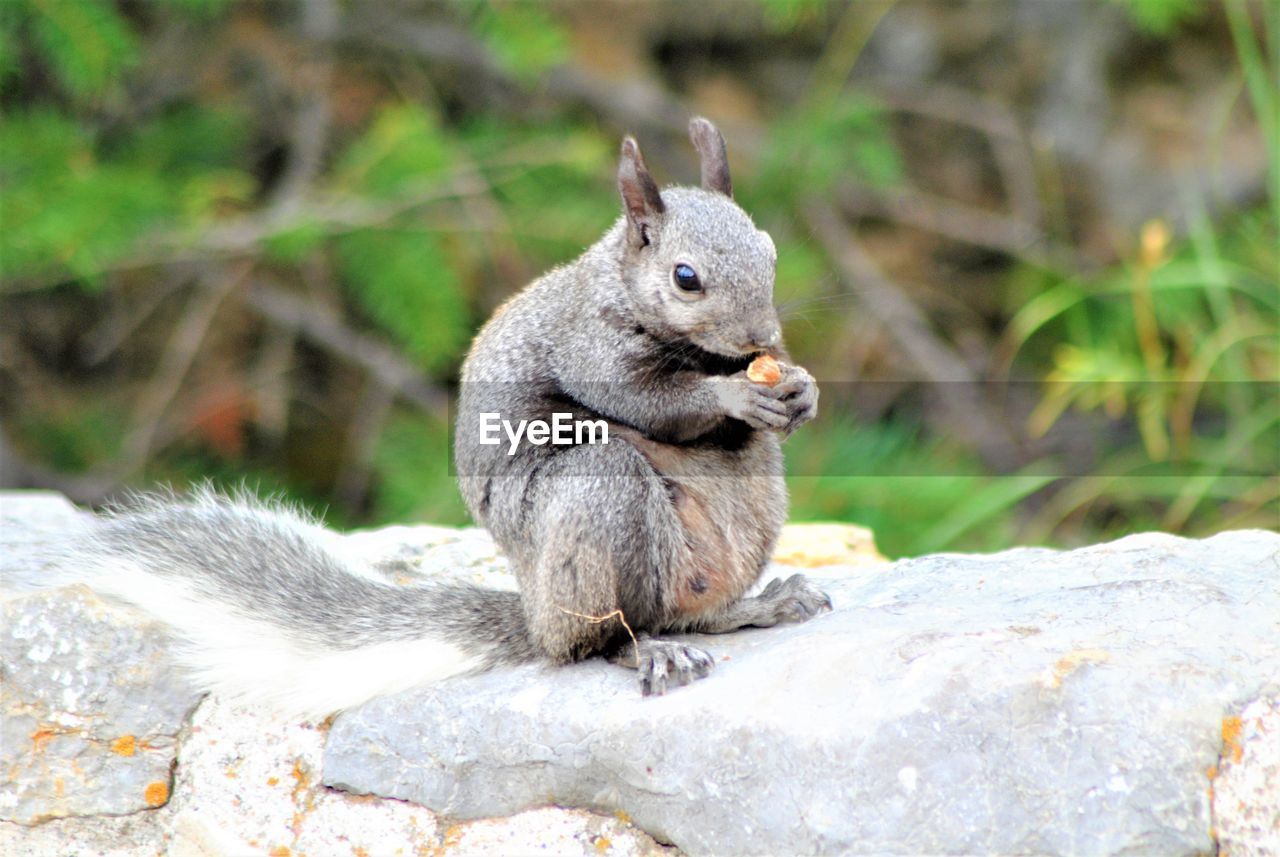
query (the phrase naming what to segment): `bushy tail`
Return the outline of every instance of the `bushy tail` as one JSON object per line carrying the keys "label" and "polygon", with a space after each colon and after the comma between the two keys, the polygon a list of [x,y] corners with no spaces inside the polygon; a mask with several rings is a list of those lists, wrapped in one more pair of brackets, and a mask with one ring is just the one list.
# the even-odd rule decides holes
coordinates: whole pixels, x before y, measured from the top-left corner
{"label": "bushy tail", "polygon": [[295,510],[242,497],[229,498],[204,489],[188,497],[152,494],[137,497],[89,526],[49,573],[47,584],[82,581],[98,592],[131,602],[172,626],[180,641],[177,654],[201,688],[268,704],[285,713],[316,717],[425,682],[497,664],[534,659],[518,594],[452,583],[399,586],[383,583],[341,555],[338,537]]}

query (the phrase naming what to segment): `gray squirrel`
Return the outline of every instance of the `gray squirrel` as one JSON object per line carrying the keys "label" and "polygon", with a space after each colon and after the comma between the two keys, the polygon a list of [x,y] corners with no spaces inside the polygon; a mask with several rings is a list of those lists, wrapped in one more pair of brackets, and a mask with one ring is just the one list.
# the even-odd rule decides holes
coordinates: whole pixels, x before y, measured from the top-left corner
{"label": "gray squirrel", "polygon": [[[567,663],[598,654],[636,670],[645,696],[708,675],[715,661],[699,647],[656,635],[686,632],[718,633],[809,618],[830,606],[829,598],[800,575],[773,581],[757,596],[745,596],[765,567],[787,513],[780,439],[816,413],[818,390],[810,374],[787,362],[772,298],[776,253],[772,240],[734,203],[723,138],[709,120],[694,118],[689,133],[701,157],[702,188],[656,186],[633,138],[623,140],[617,180],[625,211],[613,228],[576,260],[539,278],[497,310],[476,338],[463,369],[455,438],[455,462],[465,504],[508,555],[519,593],[452,582],[397,587],[379,581],[338,537],[295,510],[203,489],[186,496],[146,494],[85,525],[41,571],[41,586],[75,581],[142,607],[177,631],[180,658],[201,686],[303,715],[322,716],[380,695],[464,672],[529,661]],[[514,448],[483,443],[478,424],[485,413],[511,421],[545,419],[558,412],[606,423],[610,442],[564,445],[525,443]],[[745,372],[752,358],[766,351],[781,361],[782,378],[773,386],[751,382]]]}

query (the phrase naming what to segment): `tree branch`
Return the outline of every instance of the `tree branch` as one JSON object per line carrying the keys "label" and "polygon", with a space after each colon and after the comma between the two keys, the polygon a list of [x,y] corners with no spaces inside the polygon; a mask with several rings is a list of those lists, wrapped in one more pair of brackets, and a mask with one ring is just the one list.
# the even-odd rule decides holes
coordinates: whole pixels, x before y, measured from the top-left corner
{"label": "tree branch", "polygon": [[1015,439],[1002,422],[992,417],[977,394],[979,381],[959,354],[933,334],[927,319],[895,283],[886,276],[860,246],[838,213],[828,203],[815,200],[805,204],[804,217],[837,269],[847,288],[857,293],[862,303],[877,319],[904,355],[936,390],[951,417],[945,433],[959,434],[976,449],[989,466],[998,472],[1007,472],[1017,467],[1019,456]]}

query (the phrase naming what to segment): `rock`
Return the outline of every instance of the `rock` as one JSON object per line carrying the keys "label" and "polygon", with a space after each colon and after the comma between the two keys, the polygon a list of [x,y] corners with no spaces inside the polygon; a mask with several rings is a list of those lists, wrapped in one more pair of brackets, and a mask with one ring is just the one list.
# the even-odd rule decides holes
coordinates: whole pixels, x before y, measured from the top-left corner
{"label": "rock", "polygon": [[579,810],[540,809],[507,818],[445,824],[427,809],[398,801],[356,797],[321,786],[318,775],[326,732],[324,725],[285,722],[247,708],[208,698],[198,709],[180,748],[181,764],[177,770],[172,800],[162,809],[123,817],[64,818],[32,828],[0,823],[0,852],[11,857],[63,857],[69,854],[109,854],[115,857],[151,857],[161,852],[173,857],[221,857],[225,855],[432,854],[443,848],[456,857],[500,853],[539,853],[577,857],[606,853],[623,857],[655,857],[669,852],[623,819],[604,817]]}
{"label": "rock", "polygon": [[1212,808],[1219,853],[1236,857],[1266,857],[1280,854],[1280,693],[1252,701],[1237,715],[1226,716],[1222,722],[1222,753],[1218,767],[1210,772]]}
{"label": "rock", "polygon": [[550,803],[624,812],[643,829],[694,854],[859,853],[1205,853],[1214,848],[1209,792],[1223,740],[1222,722],[1239,711],[1280,676],[1280,534],[1245,530],[1198,541],[1148,534],[1071,552],[1021,548],[990,556],[937,555],[864,569],[819,569],[837,609],[805,624],[696,639],[720,660],[713,676],[661,698],[640,699],[631,674],[597,660],[558,670],[534,666],[460,679],[374,701],[335,720],[325,752],[324,782],[350,791],[406,799],[460,819],[507,814]]}
{"label": "rock", "polygon": [[[168,638],[146,618],[72,587],[0,603],[3,685],[0,703],[0,815],[25,822],[0,821],[0,852],[7,855],[293,853],[427,852],[657,855],[666,851],[638,827],[693,853],[974,852],[1107,853],[1277,853],[1280,692],[1280,535],[1261,532],[1226,533],[1200,542],[1149,534],[1072,552],[1021,549],[990,556],[939,555],[894,563],[856,560],[873,543],[853,528],[789,528],[778,557],[804,567],[831,592],[837,609],[808,623],[698,639],[720,659],[712,677],[658,699],[640,699],[631,673],[597,661],[559,669],[533,666],[466,678],[376,701],[325,725],[285,722],[211,698],[186,717],[197,697],[167,667]],[[374,564],[370,574],[404,585],[443,576],[511,587],[503,558],[483,531],[415,526],[333,537],[335,547]],[[0,571],[38,580],[42,557],[85,518],[56,496],[0,495]]]}
{"label": "rock", "polygon": [[870,566],[888,561],[877,549],[873,533],[864,527],[839,523],[802,523],[786,525],[782,530],[772,558],[774,563],[801,568],[814,568],[831,565]]}
{"label": "rock", "polygon": [[[0,491],[0,586],[15,590],[18,585],[31,585],[42,578],[58,545],[66,539],[70,531],[83,526],[92,518],[89,514],[78,510],[60,493],[44,491]],[[0,589],[0,596],[7,590]]]}
{"label": "rock", "polygon": [[168,801],[177,735],[200,696],[176,673],[168,654],[171,640],[161,627],[128,609],[107,604],[82,587],[40,592],[3,603],[0,630],[0,660],[4,689],[0,705],[0,768],[6,775],[0,786],[0,819],[30,824],[61,816],[97,813],[118,814],[160,806]]}
{"label": "rock", "polygon": [[398,801],[354,797],[322,786],[320,773],[326,726],[303,723],[286,723],[246,708],[211,700],[197,711],[188,741],[183,744],[171,818],[167,822],[175,855],[388,853],[398,847],[405,853],[427,853],[448,843],[451,854],[484,853],[486,845],[506,844],[506,853],[530,850],[536,843],[555,847],[548,853],[593,855],[601,838],[615,844],[621,854],[650,855],[660,850],[648,836],[619,820],[579,811],[533,811],[508,819],[446,825],[427,809]]}

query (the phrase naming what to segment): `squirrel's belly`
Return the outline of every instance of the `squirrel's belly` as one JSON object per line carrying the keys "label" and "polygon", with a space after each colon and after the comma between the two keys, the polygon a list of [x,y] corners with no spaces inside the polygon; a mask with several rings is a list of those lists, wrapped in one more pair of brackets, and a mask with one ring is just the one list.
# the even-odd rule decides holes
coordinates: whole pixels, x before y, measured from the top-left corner
{"label": "squirrel's belly", "polygon": [[763,435],[758,443],[727,460],[722,452],[661,443],[629,434],[626,439],[642,453],[666,486],[672,510],[684,537],[667,580],[666,607],[673,617],[689,617],[714,612],[741,597],[762,574],[785,519],[786,497],[779,452],[773,437]]}
{"label": "squirrel's belly", "polygon": [[681,552],[671,594],[672,606],[677,616],[690,617],[717,611],[740,598],[760,577],[776,542],[785,516],[778,511],[785,508],[785,489],[780,478],[749,476],[730,479],[693,479],[673,481],[669,486],[675,512],[685,533],[686,550]]}

